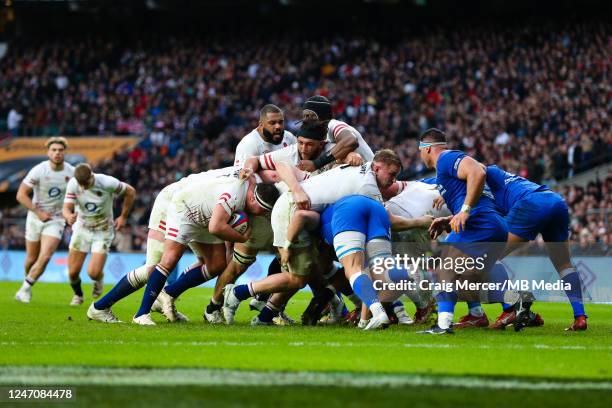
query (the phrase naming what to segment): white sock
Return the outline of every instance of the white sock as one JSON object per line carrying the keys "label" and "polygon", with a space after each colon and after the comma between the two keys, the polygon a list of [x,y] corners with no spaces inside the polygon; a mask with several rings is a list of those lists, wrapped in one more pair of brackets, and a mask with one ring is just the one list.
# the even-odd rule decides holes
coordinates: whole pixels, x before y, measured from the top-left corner
{"label": "white sock", "polygon": [[375,317],[381,314],[386,314],[384,308],[380,302],[374,302],[369,308],[369,309],[372,313],[373,317]]}
{"label": "white sock", "polygon": [[454,317],[454,314],[449,312],[440,312],[438,315],[438,326],[443,329],[448,329],[451,325],[453,321]]}

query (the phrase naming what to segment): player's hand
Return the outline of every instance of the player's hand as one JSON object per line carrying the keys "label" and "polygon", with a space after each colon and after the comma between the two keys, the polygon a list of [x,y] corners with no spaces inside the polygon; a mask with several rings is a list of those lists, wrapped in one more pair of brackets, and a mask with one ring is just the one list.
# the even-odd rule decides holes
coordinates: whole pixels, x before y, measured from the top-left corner
{"label": "player's hand", "polygon": [[433,208],[439,211],[440,210],[441,210],[445,203],[445,202],[441,195],[440,197],[437,197],[433,202],[432,208]]}
{"label": "player's hand", "polygon": [[421,217],[419,217],[419,223],[422,228],[429,228],[433,222],[434,221],[434,217],[431,215],[425,215]]}
{"label": "player's hand", "polygon": [[313,172],[317,169],[316,168],[313,161],[309,160],[301,160],[297,166],[300,170],[309,172]]}
{"label": "player's hand", "polygon": [[35,214],[36,214],[39,219],[43,222],[45,222],[51,220],[53,216],[51,213],[44,211],[40,210],[36,210]]}
{"label": "player's hand", "polygon": [[66,218],[68,225],[72,226],[76,221],[77,219],[77,215],[76,213],[72,213]]}
{"label": "player's hand", "polygon": [[122,229],[125,225],[126,223],[126,219],[124,218],[126,217],[120,216],[116,218],[114,222],[115,229],[118,231]]}
{"label": "player's hand", "polygon": [[434,219],[429,228],[429,232],[431,239],[437,239],[442,233],[446,231],[446,232],[450,231],[450,223],[451,217],[441,217]]}
{"label": "player's hand", "polygon": [[249,179],[253,174],[254,173],[252,168],[248,167],[244,168],[242,168],[239,173],[239,179],[244,180]]}
{"label": "player's hand", "polygon": [[363,158],[359,153],[353,152],[349,152],[345,158],[344,163],[349,165],[352,166],[359,166],[363,164],[364,162]]}
{"label": "player's hand", "polygon": [[296,204],[297,208],[303,210],[309,210],[310,208],[310,200],[307,194],[302,190],[303,191],[293,192],[293,199]]}
{"label": "player's hand", "polygon": [[280,263],[281,265],[285,265],[288,263],[291,256],[291,248],[286,248],[278,252],[280,252]]}
{"label": "player's hand", "polygon": [[468,213],[464,211],[460,211],[460,212],[453,216],[450,222],[450,226],[452,230],[456,233],[458,233],[465,230],[465,226],[467,221],[469,217],[469,213]]}
{"label": "player's hand", "polygon": [[242,235],[243,239],[245,240],[239,242],[243,243],[246,242],[250,239],[250,238],[252,234],[252,227],[249,222],[249,224],[247,229]]}

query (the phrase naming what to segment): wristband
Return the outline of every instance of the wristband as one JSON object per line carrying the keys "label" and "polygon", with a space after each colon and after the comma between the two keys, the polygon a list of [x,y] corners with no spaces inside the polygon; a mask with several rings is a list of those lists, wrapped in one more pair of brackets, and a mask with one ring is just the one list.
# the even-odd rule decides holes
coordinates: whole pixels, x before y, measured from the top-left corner
{"label": "wristband", "polygon": [[463,204],[460,211],[469,214],[471,211],[472,206],[465,204]]}
{"label": "wristband", "polygon": [[336,160],[334,156],[330,153],[329,152],[320,156],[312,162],[314,164],[316,169],[319,169],[328,164],[331,163]]}

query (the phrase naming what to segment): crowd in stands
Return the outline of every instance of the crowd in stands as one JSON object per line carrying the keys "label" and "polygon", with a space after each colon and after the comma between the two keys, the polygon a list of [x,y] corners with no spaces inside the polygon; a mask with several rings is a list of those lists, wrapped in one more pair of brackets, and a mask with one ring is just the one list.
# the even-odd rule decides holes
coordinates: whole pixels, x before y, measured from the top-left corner
{"label": "crowd in stands", "polygon": [[[189,173],[231,165],[236,143],[257,124],[258,109],[269,101],[285,109],[288,131],[296,128],[302,102],[312,94],[322,94],[333,100],[335,116],[359,129],[373,149],[389,147],[401,154],[406,179],[426,173],[416,150],[416,136],[427,127],[443,128],[451,139],[451,147],[461,149],[485,163],[497,165],[537,182],[550,185],[612,158],[612,86],[610,81],[612,26],[607,23],[544,24],[504,27],[467,27],[451,30],[429,28],[417,34],[397,33],[392,40],[351,36],[297,41],[290,33],[267,38],[224,36],[205,38],[152,38],[147,42],[120,42],[91,37],[34,42],[26,40],[11,43],[7,55],[0,60],[0,116],[12,135],[142,135],[141,144],[102,163],[96,170],[119,177],[137,188],[138,198],[132,218],[134,248],[144,244],[143,228],[156,193],[164,186]],[[609,242],[610,230],[605,211],[610,209],[609,178],[582,191],[574,186],[564,192],[574,211],[573,237]]]}

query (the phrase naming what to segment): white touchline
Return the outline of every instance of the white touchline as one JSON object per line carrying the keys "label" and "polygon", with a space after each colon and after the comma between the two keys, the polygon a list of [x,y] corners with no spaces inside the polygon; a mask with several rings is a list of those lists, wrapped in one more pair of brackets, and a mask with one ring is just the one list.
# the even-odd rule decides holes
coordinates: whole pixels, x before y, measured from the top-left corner
{"label": "white touchline", "polygon": [[440,386],[467,388],[542,390],[612,390],[612,381],[571,381],[510,378],[506,379],[490,378],[479,376],[443,376],[412,374],[395,374],[340,372],[322,372],[248,371],[219,369],[187,368],[176,369],[168,368],[153,368],[149,369],[71,366],[73,367],[49,366],[45,367],[29,366],[7,366],[0,371],[0,384],[48,385],[67,384],[72,386],[85,385],[187,385],[210,386],[280,386],[300,385],[321,386],[368,387]]}
{"label": "white touchline", "polygon": [[516,344],[444,344],[386,342],[382,343],[360,342],[336,342],[330,341],[326,342],[316,341],[269,342],[219,341],[150,341],[128,340],[84,340],[82,341],[1,341],[0,346],[26,346],[30,347],[56,345],[108,345],[137,346],[141,345],[154,346],[167,346],[200,347],[204,346],[215,347],[258,347],[262,346],[317,347],[341,348],[360,347],[391,348],[456,349],[482,349],[499,350],[508,349],[517,350],[526,349],[549,350],[612,350],[612,346],[553,345],[539,344],[520,345]]}

